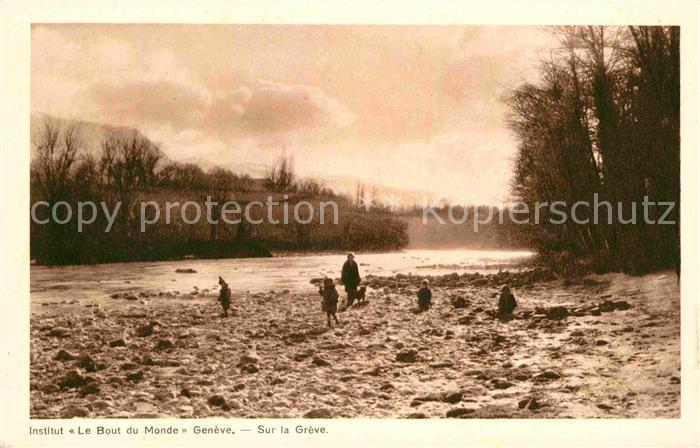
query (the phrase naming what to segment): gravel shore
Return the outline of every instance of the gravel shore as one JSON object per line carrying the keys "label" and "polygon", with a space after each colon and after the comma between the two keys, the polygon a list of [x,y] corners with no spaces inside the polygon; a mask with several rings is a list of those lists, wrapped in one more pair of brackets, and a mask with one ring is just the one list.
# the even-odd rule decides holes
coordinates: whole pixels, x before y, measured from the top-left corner
{"label": "gravel shore", "polygon": [[[74,303],[68,297],[34,311],[31,318],[31,418],[143,418],[172,417],[301,418],[676,418],[680,416],[680,295],[675,275],[667,271],[636,278],[618,274],[594,275],[574,284],[555,279],[542,270],[486,276],[455,274],[433,278],[433,308],[424,314],[415,312],[417,276],[367,277],[368,302],[339,312],[340,325],[327,329],[315,285],[309,284],[308,292],[271,291],[267,293],[236,295],[235,284],[231,317],[221,318],[214,281],[210,287],[182,294],[171,291],[126,291],[100,303]],[[502,322],[486,313],[496,307],[500,284],[509,284],[519,304],[513,319]]]}

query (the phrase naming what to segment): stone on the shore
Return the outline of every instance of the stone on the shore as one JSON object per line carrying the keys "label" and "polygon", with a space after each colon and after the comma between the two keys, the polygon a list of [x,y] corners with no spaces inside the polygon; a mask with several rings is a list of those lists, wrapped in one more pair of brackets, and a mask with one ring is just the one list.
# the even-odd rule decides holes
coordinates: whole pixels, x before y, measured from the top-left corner
{"label": "stone on the shore", "polygon": [[437,393],[433,393],[426,395],[417,397],[413,399],[410,405],[413,407],[418,406],[426,402],[441,402],[454,404],[459,402],[462,400],[463,394],[460,390],[448,390],[443,392]]}
{"label": "stone on the shore", "polygon": [[241,367],[247,364],[257,364],[259,360],[258,356],[255,354],[251,352],[250,352],[241,356],[237,364],[237,367]]}
{"label": "stone on the shore", "polygon": [[302,418],[317,419],[326,419],[333,418],[333,413],[328,409],[323,408],[321,409],[314,409],[304,414]]}
{"label": "stone on the shore", "polygon": [[597,310],[603,313],[619,310],[623,311],[631,308],[631,305],[627,302],[623,300],[618,301],[614,301],[606,300],[598,305]]}
{"label": "stone on the shore", "polygon": [[416,362],[417,355],[418,351],[411,349],[407,349],[409,350],[403,350],[396,354],[396,361],[404,363],[411,363]]}
{"label": "stone on the shore", "polygon": [[109,346],[114,348],[117,347],[122,347],[126,346],[126,343],[124,339],[123,338],[119,338],[115,340],[109,342]]}
{"label": "stone on the shore", "polygon": [[64,338],[69,337],[70,335],[70,331],[68,328],[62,327],[54,327],[49,330],[49,335],[53,337]]}
{"label": "stone on the shore", "polygon": [[255,373],[259,371],[259,369],[255,364],[249,363],[245,364],[240,367],[241,371],[244,372],[251,374]]}
{"label": "stone on the shore", "polygon": [[84,369],[88,372],[93,372],[97,370],[97,367],[95,362],[90,356],[86,354],[82,354],[78,359],[76,363],[76,366]]}
{"label": "stone on the shore", "polygon": [[443,402],[454,404],[459,402],[462,400],[463,394],[461,391],[457,390],[451,390],[444,392],[441,397]]}
{"label": "stone on the shore", "polygon": [[136,329],[136,336],[141,337],[147,337],[152,335],[153,334],[154,324],[150,324],[141,326]]}
{"label": "stone on the shore", "polygon": [[448,418],[458,418],[463,416],[469,414],[473,413],[475,411],[474,409],[464,408],[454,408],[449,410],[448,410],[445,415]]}
{"label": "stone on the shore", "polygon": [[511,382],[504,378],[495,378],[491,380],[491,383],[495,389],[504,390],[502,389],[507,389],[515,385]]}
{"label": "stone on the shore", "polygon": [[173,393],[171,391],[167,390],[158,390],[154,395],[154,399],[162,402],[170,400],[174,398],[175,398]]}
{"label": "stone on the shore", "polygon": [[518,402],[518,408],[521,409],[527,409],[533,411],[539,409],[543,407],[543,404],[538,401],[537,398],[533,397],[528,397]]}
{"label": "stone on the shore", "polygon": [[79,393],[80,397],[84,397],[91,394],[96,394],[100,392],[100,390],[97,384],[93,382],[86,384],[80,388]]}
{"label": "stone on the shore", "polygon": [[129,373],[126,377],[127,381],[134,382],[132,383],[137,383],[143,380],[144,379],[144,375],[143,371],[136,371],[138,372]]}
{"label": "stone on the shore", "polygon": [[474,318],[471,316],[462,316],[457,320],[457,324],[460,325],[467,325],[473,322]]}
{"label": "stone on the shore", "polygon": [[80,387],[86,383],[86,379],[82,376],[76,371],[69,371],[62,377],[58,381],[58,386],[62,389],[67,389]]}
{"label": "stone on the shore", "polygon": [[179,268],[175,270],[176,273],[187,274],[197,273],[198,272],[194,269],[190,268]]}
{"label": "stone on the shore", "polygon": [[558,373],[552,370],[546,370],[538,374],[533,377],[533,380],[537,382],[545,382],[560,379],[561,375]]}
{"label": "stone on the shore", "polygon": [[70,406],[64,410],[61,415],[61,418],[66,419],[70,419],[78,417],[79,418],[83,418],[88,417],[89,413],[88,409],[83,407],[75,406]]}
{"label": "stone on the shore", "polygon": [[190,398],[193,396],[192,392],[187,388],[182,388],[179,393],[179,396]]}
{"label": "stone on the shore", "polygon": [[123,379],[117,376],[110,376],[106,378],[105,382],[112,385],[119,385],[123,384]]}
{"label": "stone on the shore", "polygon": [[454,298],[450,301],[453,307],[458,309],[467,307],[468,303],[466,299],[463,297],[459,296],[459,297]]}
{"label": "stone on the shore", "polygon": [[54,358],[55,360],[62,361],[74,360],[78,358],[78,356],[70,353],[65,350],[60,350]]}
{"label": "stone on the shore", "polygon": [[120,370],[135,370],[139,368],[140,367],[139,364],[138,364],[131,362],[127,362],[120,365]]}
{"label": "stone on the shore", "polygon": [[556,307],[551,307],[546,310],[546,315],[547,319],[554,320],[560,320],[566,318],[569,314],[568,309],[563,306],[554,306]]}
{"label": "stone on the shore", "polygon": [[312,364],[318,367],[326,367],[331,365],[329,362],[321,358],[322,357],[315,356],[312,360]]}
{"label": "stone on the shore", "polygon": [[223,406],[225,403],[225,399],[223,396],[219,395],[214,395],[210,397],[209,397],[207,401],[209,405],[219,407]]}
{"label": "stone on the shore", "polygon": [[164,339],[159,339],[156,344],[154,350],[159,352],[172,350],[176,347],[175,346],[170,340]]}
{"label": "stone on the shore", "polygon": [[453,367],[453,363],[448,360],[444,360],[446,361],[435,362],[430,364],[429,367],[436,369],[443,368],[449,368]]}
{"label": "stone on the shore", "polygon": [[46,394],[51,394],[59,391],[60,390],[58,386],[48,383],[50,384],[46,384],[40,389]]}

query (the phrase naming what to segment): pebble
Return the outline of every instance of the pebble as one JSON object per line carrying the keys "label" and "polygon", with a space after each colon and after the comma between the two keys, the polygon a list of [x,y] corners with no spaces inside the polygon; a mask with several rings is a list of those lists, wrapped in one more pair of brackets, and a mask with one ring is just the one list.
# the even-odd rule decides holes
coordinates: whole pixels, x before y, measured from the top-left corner
{"label": "pebble", "polygon": [[89,413],[88,409],[83,407],[75,406],[70,406],[64,410],[61,415],[61,418],[65,419],[69,419],[78,417],[79,418],[83,418],[88,417]]}
{"label": "pebble", "polygon": [[508,381],[504,378],[496,378],[491,380],[491,384],[493,385],[495,389],[504,390],[502,389],[507,389],[515,385],[513,383],[509,381]]}
{"label": "pebble", "polygon": [[77,366],[84,369],[88,372],[93,372],[97,370],[96,362],[87,354],[82,354],[78,359],[76,363],[76,367]]}
{"label": "pebble", "polygon": [[58,382],[58,386],[62,389],[67,389],[80,387],[86,383],[86,379],[82,376],[76,371],[68,371],[64,376],[60,378]]}
{"label": "pebble", "polygon": [[418,351],[411,349],[407,350],[403,350],[396,354],[396,361],[404,363],[412,363],[416,362],[417,355]]}
{"label": "pebble", "polygon": [[109,346],[114,348],[115,347],[122,347],[126,346],[126,343],[124,339],[122,338],[120,338],[109,342]]}
{"label": "pebble", "polygon": [[64,350],[60,350],[54,358],[55,360],[62,361],[73,360],[77,359],[78,356],[70,353]]}
{"label": "pebble", "polygon": [[527,409],[533,411],[541,408],[544,406],[534,397],[530,397],[519,401],[518,404],[518,408],[521,409]]}
{"label": "pebble", "polygon": [[317,419],[328,419],[333,418],[333,413],[328,409],[322,408],[324,409],[314,409],[305,413],[302,418]]}
{"label": "pebble", "polygon": [[445,415],[448,418],[458,418],[472,413],[476,410],[472,409],[466,408],[454,408],[449,410],[448,410]]}
{"label": "pebble", "polygon": [[209,397],[207,401],[209,405],[219,407],[223,406],[225,404],[225,400],[223,396],[219,395],[214,395],[210,397]]}
{"label": "pebble", "polygon": [[154,350],[158,352],[171,350],[175,348],[175,346],[170,340],[164,339],[159,339],[156,344],[154,348]]}
{"label": "pebble", "polygon": [[49,331],[49,335],[53,337],[64,338],[68,337],[70,336],[70,332],[67,328],[61,327],[55,327],[50,330]]}
{"label": "pebble", "polygon": [[126,377],[127,381],[137,383],[143,380],[144,378],[144,374],[142,371],[138,371],[133,373],[129,373]]}
{"label": "pebble", "polygon": [[170,400],[174,398],[174,394],[171,391],[167,390],[160,390],[154,394],[154,398],[158,401],[166,401]]}
{"label": "pebble", "polygon": [[312,364],[319,367],[326,367],[331,365],[329,362],[317,356],[315,356],[312,360]]}
{"label": "pebble", "polygon": [[79,393],[80,397],[84,397],[91,394],[96,394],[100,392],[100,390],[97,384],[93,383],[89,383],[80,388]]}
{"label": "pebble", "polygon": [[558,373],[554,371],[550,370],[546,370],[546,371],[540,373],[534,376],[533,379],[537,382],[543,382],[560,379],[561,375]]}

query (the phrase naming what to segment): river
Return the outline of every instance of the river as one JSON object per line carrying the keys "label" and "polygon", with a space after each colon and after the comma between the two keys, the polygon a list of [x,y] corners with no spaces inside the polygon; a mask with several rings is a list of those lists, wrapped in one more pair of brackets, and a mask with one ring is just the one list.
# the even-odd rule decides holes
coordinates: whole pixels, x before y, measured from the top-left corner
{"label": "river", "polygon": [[[320,255],[300,255],[259,258],[204,260],[192,259],[175,261],[141,262],[70,266],[31,266],[30,288],[32,308],[46,303],[77,300],[81,304],[88,302],[100,302],[116,292],[135,291],[176,291],[186,294],[196,288],[215,290],[218,276],[222,276],[231,286],[235,294],[266,292],[273,290],[288,290],[296,292],[311,291],[315,289],[309,282],[313,278],[327,275],[338,278],[345,254],[324,254]],[[503,269],[513,269],[534,254],[526,251],[477,250],[456,249],[452,250],[410,250],[382,253],[356,253],[361,275],[393,275],[397,273],[428,275],[451,273],[476,272],[488,273]],[[196,273],[176,273],[176,269],[194,269]]]}

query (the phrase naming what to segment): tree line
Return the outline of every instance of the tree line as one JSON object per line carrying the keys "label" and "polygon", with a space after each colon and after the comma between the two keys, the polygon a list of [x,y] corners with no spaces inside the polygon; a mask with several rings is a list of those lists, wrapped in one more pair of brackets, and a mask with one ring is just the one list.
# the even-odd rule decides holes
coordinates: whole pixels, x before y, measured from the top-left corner
{"label": "tree line", "polygon": [[[91,150],[83,137],[79,123],[62,121],[46,117],[34,134],[30,192],[32,205],[41,200],[51,204],[63,201],[74,205],[80,202],[104,203],[111,211],[120,203],[120,210],[108,233],[108,219],[100,213],[94,223],[77,232],[75,214],[64,224],[49,220],[45,225],[30,220],[30,256],[42,264],[71,264],[180,258],[187,256],[206,258],[221,258],[245,256],[270,256],[270,250],[381,250],[402,248],[408,243],[405,223],[387,214],[360,214],[351,202],[315,180],[299,178],[295,174],[291,157],[283,157],[270,166],[260,188],[254,186],[255,181],[249,175],[240,175],[219,166],[206,171],[196,165],[167,161],[158,145],[135,129],[105,127],[99,150]],[[276,200],[286,197],[291,206],[302,200],[317,202],[325,197],[339,203],[340,217],[338,224],[251,224],[243,221],[239,224],[210,224],[206,220],[190,226],[178,220],[170,225],[160,223],[141,233],[137,219],[139,201],[203,202],[208,198],[217,203],[213,208],[213,218],[221,222],[222,204],[232,199],[244,204],[250,201],[265,201],[269,194],[276,195]]]}
{"label": "tree line", "polygon": [[[599,271],[612,270],[640,273],[671,266],[679,262],[680,238],[680,28],[649,26],[612,27],[599,26],[552,27],[560,46],[541,64],[538,82],[524,83],[507,95],[506,101],[510,108],[509,124],[519,142],[512,190],[516,199],[532,205],[542,201],[591,202],[596,192],[602,201],[623,205],[625,220],[632,214],[632,204],[636,202],[637,224],[621,224],[618,219],[578,224],[570,221],[562,225],[544,223],[525,227],[526,235],[543,256],[559,263],[565,260],[574,260],[583,267]],[[641,204],[645,197],[654,202],[672,202],[676,204],[667,220],[675,221],[676,225],[650,225],[641,218]],[[581,210],[582,214],[592,218],[593,210]],[[656,209],[651,212],[656,219],[663,209]]]}

